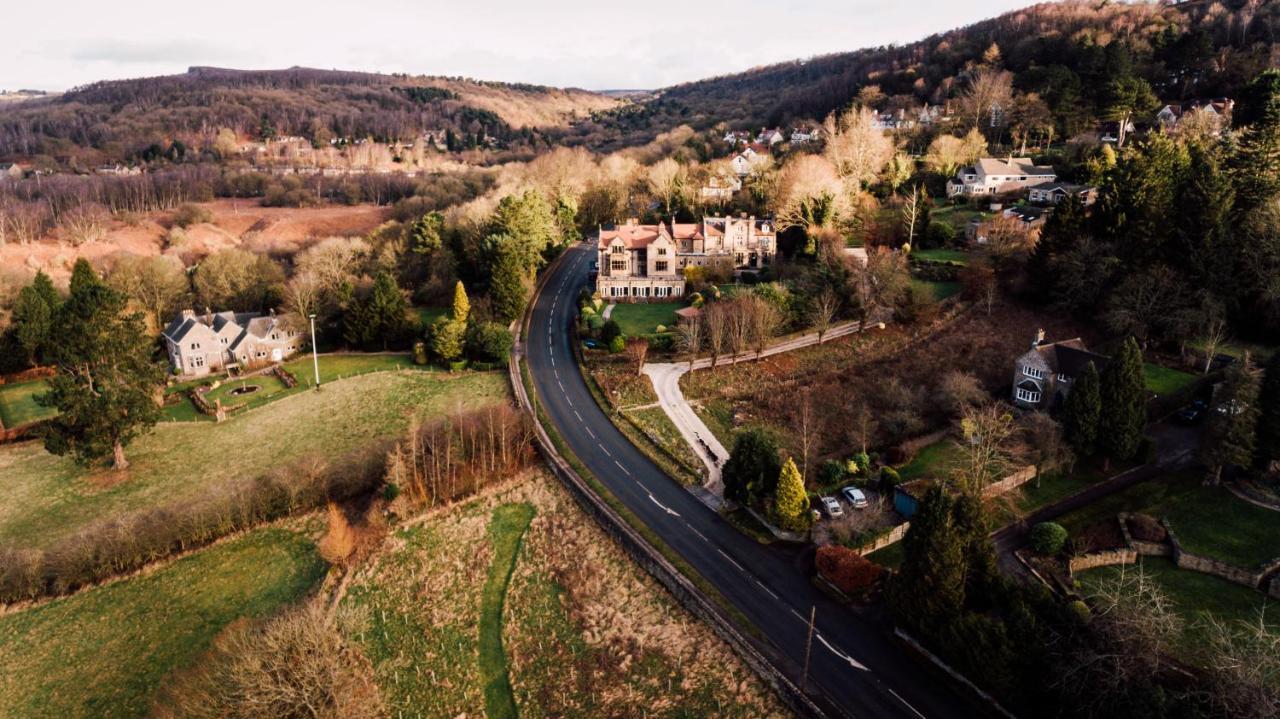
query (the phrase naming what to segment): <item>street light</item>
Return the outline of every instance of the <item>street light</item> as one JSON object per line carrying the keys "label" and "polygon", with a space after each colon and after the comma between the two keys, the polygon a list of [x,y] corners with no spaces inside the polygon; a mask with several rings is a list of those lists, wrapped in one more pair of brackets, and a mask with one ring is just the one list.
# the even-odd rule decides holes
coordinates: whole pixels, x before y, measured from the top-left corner
{"label": "street light", "polygon": [[320,377],[318,369],[318,361],[315,322],[316,314],[312,312],[309,316],[311,328],[313,363],[315,378],[315,386],[316,390],[320,390]]}

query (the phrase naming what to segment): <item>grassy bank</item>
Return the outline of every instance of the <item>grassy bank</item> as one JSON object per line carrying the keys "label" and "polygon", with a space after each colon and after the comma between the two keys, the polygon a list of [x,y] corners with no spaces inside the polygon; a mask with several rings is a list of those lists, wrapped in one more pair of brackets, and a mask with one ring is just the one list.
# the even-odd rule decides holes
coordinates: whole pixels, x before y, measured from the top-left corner
{"label": "grassy bank", "polygon": [[488,533],[493,555],[482,592],[479,627],[479,663],[481,679],[483,683],[486,715],[490,719],[515,719],[519,716],[511,686],[506,655],[503,646],[503,609],[511,576],[514,570],[523,537],[535,513],[534,507],[526,502],[500,506],[494,510]]}
{"label": "grassy bank", "polygon": [[132,717],[146,714],[152,696],[166,673],[188,664],[207,648],[215,635],[235,618],[265,616],[307,594],[323,578],[326,568],[309,539],[282,529],[264,529],[186,557],[155,572],[0,617],[0,717]]}

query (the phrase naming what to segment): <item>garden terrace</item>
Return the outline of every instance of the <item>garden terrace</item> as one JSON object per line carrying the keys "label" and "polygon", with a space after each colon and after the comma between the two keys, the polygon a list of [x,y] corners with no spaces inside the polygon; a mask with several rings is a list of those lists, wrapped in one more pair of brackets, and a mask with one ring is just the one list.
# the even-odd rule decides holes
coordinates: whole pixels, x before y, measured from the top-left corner
{"label": "garden terrace", "polygon": [[662,326],[669,329],[674,328],[676,321],[676,311],[685,305],[681,303],[622,303],[615,306],[610,315],[610,319],[616,321],[625,336],[646,336],[657,333],[657,327]]}

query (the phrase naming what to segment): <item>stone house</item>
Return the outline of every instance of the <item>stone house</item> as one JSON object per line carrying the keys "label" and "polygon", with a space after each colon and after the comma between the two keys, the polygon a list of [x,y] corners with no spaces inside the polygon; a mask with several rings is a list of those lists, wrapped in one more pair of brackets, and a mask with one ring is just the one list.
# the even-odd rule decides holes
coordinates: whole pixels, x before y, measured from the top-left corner
{"label": "stone house", "polygon": [[1057,205],[1069,196],[1078,196],[1085,206],[1092,205],[1097,200],[1098,191],[1096,187],[1063,182],[1047,182],[1032,186],[1028,190],[1028,201],[1034,204],[1045,205]]}
{"label": "stone house", "polygon": [[235,369],[247,369],[281,361],[297,352],[303,343],[303,334],[290,327],[274,314],[224,312],[197,314],[189,309],[181,312],[162,332],[172,369],[180,376],[195,377]]}
{"label": "stone house", "polygon": [[769,153],[768,148],[760,145],[749,145],[730,160],[730,164],[735,174],[739,177],[745,177],[751,173],[755,167],[767,157]]}
{"label": "stone house", "polygon": [[947,197],[963,196],[967,197],[997,195],[1019,191],[1034,185],[1056,181],[1056,172],[1053,167],[1036,165],[1028,158],[1015,158],[1011,157],[1006,160],[984,157],[971,166],[962,167],[952,179],[948,181],[946,188]]}
{"label": "stone house", "polygon": [[1101,373],[1109,358],[1089,351],[1081,339],[1077,338],[1051,343],[1044,343],[1044,330],[1039,330],[1029,350],[1015,361],[1013,383],[1013,403],[1020,408],[1039,410],[1051,409],[1065,400],[1071,386],[1090,362]]}
{"label": "stone house", "polygon": [[683,296],[685,285],[684,270],[689,267],[724,265],[730,267],[737,273],[762,269],[772,264],[776,251],[776,232],[770,221],[753,217],[706,217],[699,223],[663,223],[643,226],[633,219],[612,228],[598,230],[598,259],[597,292],[607,301],[633,302],[662,301]]}
{"label": "stone house", "polygon": [[712,175],[699,190],[699,195],[702,200],[707,201],[721,202],[731,200],[734,194],[742,189],[743,185],[741,178],[735,175],[728,176]]}
{"label": "stone house", "polygon": [[1203,113],[1211,119],[1219,127],[1229,125],[1231,113],[1234,108],[1234,101],[1228,98],[1216,98],[1208,100],[1198,100],[1182,103],[1165,105],[1156,114],[1156,119],[1162,128],[1166,130],[1176,129],[1184,117],[1188,117],[1196,113]]}

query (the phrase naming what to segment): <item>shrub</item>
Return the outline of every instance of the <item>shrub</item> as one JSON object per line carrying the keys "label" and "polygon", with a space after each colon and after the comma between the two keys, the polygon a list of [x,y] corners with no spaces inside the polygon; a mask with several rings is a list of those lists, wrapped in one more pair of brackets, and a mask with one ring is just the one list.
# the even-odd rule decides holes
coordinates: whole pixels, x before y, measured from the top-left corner
{"label": "shrub", "polygon": [[615,338],[621,337],[622,333],[621,328],[615,320],[610,319],[605,321],[601,329],[600,339],[607,344],[612,345]]}
{"label": "shrub", "polygon": [[672,351],[675,347],[675,337],[669,333],[662,335],[654,335],[648,337],[650,348],[655,351],[665,352]]}
{"label": "shrub", "polygon": [[212,221],[212,214],[208,209],[189,203],[179,206],[173,215],[173,225],[185,229],[195,224],[204,223]]}
{"label": "shrub", "polygon": [[452,361],[448,363],[449,371],[454,372],[464,371],[468,367],[468,363],[466,359],[462,360]]}
{"label": "shrub", "polygon": [[665,333],[669,330],[665,325],[660,324],[655,327],[655,332],[660,334]]}
{"label": "shrub", "polygon": [[688,301],[691,306],[701,308],[705,302],[702,294],[695,292],[688,296]]}
{"label": "shrub", "polygon": [[893,468],[885,465],[880,472],[880,478],[881,486],[886,490],[891,490],[902,482],[899,473]]}
{"label": "shrub", "polygon": [[865,474],[870,468],[871,461],[869,456],[865,453],[859,452],[847,461],[846,466],[847,472],[851,474]]}
{"label": "shrub", "polygon": [[597,334],[601,333],[605,324],[605,320],[598,315],[593,314],[586,319],[586,323],[589,331],[594,334]]}
{"label": "shrub", "polygon": [[625,338],[619,334],[615,336],[609,341],[608,346],[609,352],[614,354],[622,352],[625,348]]}
{"label": "shrub", "polygon": [[825,460],[819,468],[818,476],[818,480],[821,485],[827,486],[835,484],[843,480],[846,475],[845,466],[840,462],[833,460]]}
{"label": "shrub", "polygon": [[1086,624],[1090,621],[1092,614],[1087,604],[1083,601],[1078,599],[1068,603],[1067,608],[1071,616],[1081,625]]}
{"label": "shrub", "polygon": [[413,348],[413,360],[416,365],[426,365],[428,360],[426,345],[424,341],[419,340],[414,343]]}
{"label": "shrub", "polygon": [[816,567],[819,574],[842,592],[846,594],[856,594],[873,586],[883,574],[883,568],[850,549],[839,545],[828,545],[818,548],[816,555]]}
{"label": "shrub", "polygon": [[1059,524],[1052,522],[1043,522],[1034,526],[1030,534],[1030,544],[1033,550],[1039,554],[1049,556],[1056,555],[1061,552],[1069,537],[1067,530]]}
{"label": "shrub", "polygon": [[513,336],[507,328],[496,322],[474,323],[468,330],[466,342],[467,353],[476,358],[492,362],[499,362],[504,360],[510,352],[514,342]]}
{"label": "shrub", "polygon": [[955,241],[957,234],[955,229],[951,224],[944,222],[931,222],[925,232],[923,246],[929,248],[945,247],[950,245]]}

